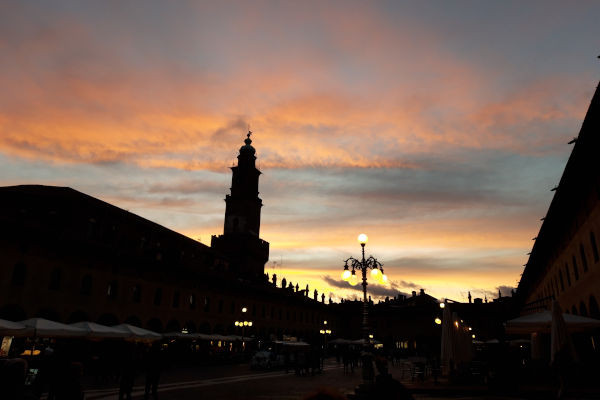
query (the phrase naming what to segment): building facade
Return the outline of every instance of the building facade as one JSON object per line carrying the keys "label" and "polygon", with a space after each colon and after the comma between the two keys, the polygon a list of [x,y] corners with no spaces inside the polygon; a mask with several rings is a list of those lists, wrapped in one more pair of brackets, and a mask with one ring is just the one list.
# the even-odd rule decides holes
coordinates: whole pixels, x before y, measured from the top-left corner
{"label": "building facade", "polygon": [[557,299],[564,311],[575,314],[600,318],[600,310],[598,304],[600,297],[600,117],[600,85],[596,90],[584,120],[578,137],[573,140],[574,146],[558,186],[553,189],[555,193],[539,232],[518,286],[517,295],[520,300],[523,314],[550,308],[552,300]]}
{"label": "building facade", "polygon": [[[264,265],[268,259],[269,244],[259,238],[262,201],[258,197],[258,177],[261,173],[255,167],[255,151],[248,136],[240,151],[238,166],[232,168],[233,174],[231,195],[227,195],[224,234],[214,238],[210,247],[129,212],[70,188],[34,185],[0,187],[0,251],[2,265],[0,269],[0,318],[17,321],[33,317],[42,317],[65,323],[87,320],[109,325],[127,323],[160,332],[187,330],[192,332],[236,334],[235,320],[253,320],[253,326],[245,333],[269,337],[293,336],[306,338],[317,335],[323,320],[329,320],[335,327],[337,318],[324,303],[295,288],[280,288],[275,280],[269,282],[264,274]],[[242,307],[248,308],[244,315]]]}

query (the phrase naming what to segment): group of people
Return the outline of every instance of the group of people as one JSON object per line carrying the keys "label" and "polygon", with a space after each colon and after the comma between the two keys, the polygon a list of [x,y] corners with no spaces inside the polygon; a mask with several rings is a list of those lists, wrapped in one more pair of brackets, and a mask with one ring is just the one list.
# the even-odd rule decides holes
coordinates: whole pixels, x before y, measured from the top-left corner
{"label": "group of people", "polygon": [[302,349],[288,350],[284,352],[284,366],[287,374],[292,368],[297,376],[304,376],[312,375],[322,372],[324,355],[322,349],[318,346],[308,346]]}
{"label": "group of people", "polygon": [[140,375],[145,376],[145,399],[158,399],[158,387],[161,370],[165,363],[159,343],[149,345],[140,343],[120,342],[113,343],[114,348],[110,355],[104,354],[100,357],[93,357],[89,360],[74,348],[60,341],[46,343],[37,350],[35,357],[0,359],[0,386],[2,390],[1,399],[6,394],[8,399],[38,399],[46,392],[48,400],[80,400],[84,398],[82,380],[84,369],[98,380],[103,380],[102,385],[113,379],[119,384],[119,400],[130,400],[136,378]]}

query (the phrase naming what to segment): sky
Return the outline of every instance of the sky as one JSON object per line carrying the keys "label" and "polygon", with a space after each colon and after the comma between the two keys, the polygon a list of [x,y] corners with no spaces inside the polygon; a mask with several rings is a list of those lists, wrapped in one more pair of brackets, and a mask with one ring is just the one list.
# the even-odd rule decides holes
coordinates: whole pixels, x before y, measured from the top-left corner
{"label": "sky", "polygon": [[508,295],[517,284],[531,248],[571,150],[567,142],[578,133],[600,75],[600,2],[563,2],[539,1],[221,1],[217,2],[107,1],[3,1],[0,9],[0,185],[35,184],[67,186],[99,198],[209,245],[211,235],[222,234],[226,197],[231,183],[231,167],[250,125],[261,171],[260,195],[263,200],[261,237],[271,243],[266,272],[332,296],[334,300],[361,297],[360,287],[351,288],[339,278],[345,258],[360,257],[359,232],[370,236],[365,252],[383,262],[389,285],[369,284],[369,293],[376,299],[422,289],[436,297],[465,301],[469,290],[474,297]]}

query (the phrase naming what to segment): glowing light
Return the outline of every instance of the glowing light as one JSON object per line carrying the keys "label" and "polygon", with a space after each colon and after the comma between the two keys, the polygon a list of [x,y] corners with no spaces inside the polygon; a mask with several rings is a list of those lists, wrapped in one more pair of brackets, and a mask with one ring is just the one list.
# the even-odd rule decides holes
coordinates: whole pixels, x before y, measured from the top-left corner
{"label": "glowing light", "polygon": [[435,318],[435,320],[434,320],[437,325],[440,325],[442,322],[440,318]]}
{"label": "glowing light", "polygon": [[457,328],[459,327],[459,322],[458,321],[454,321],[456,322],[454,323]]}
{"label": "glowing light", "polygon": [[237,326],[239,326],[239,321],[235,321],[234,325]]}
{"label": "glowing light", "polygon": [[328,320],[324,320],[323,323],[325,325],[327,325],[328,322],[326,321]]}
{"label": "glowing light", "polygon": [[367,243],[368,241],[368,236],[366,234],[362,233],[358,235],[358,240],[361,245],[363,245]]}
{"label": "glowing light", "polygon": [[248,327],[249,325],[251,327],[253,324],[252,320],[251,322],[250,320],[248,323]]}
{"label": "glowing light", "polygon": [[445,303],[443,302],[439,304],[440,308],[443,309],[445,308]]}
{"label": "glowing light", "polygon": [[377,268],[375,268],[371,270],[371,275],[374,279],[379,280],[381,275],[379,269]]}
{"label": "glowing light", "polygon": [[358,282],[358,279],[354,271],[353,270],[350,278],[349,281],[348,281],[351,286],[356,286]]}
{"label": "glowing light", "polygon": [[380,282],[383,284],[387,284],[388,280],[387,276],[384,272],[382,275],[381,273],[381,277]]}
{"label": "glowing light", "polygon": [[247,308],[245,307],[243,307],[242,310],[243,313],[247,312]]}
{"label": "glowing light", "polygon": [[472,328],[470,327],[467,328],[469,329],[467,330],[472,331]]}
{"label": "glowing light", "polygon": [[248,324],[248,321],[244,321],[243,324],[244,326],[248,326],[249,322]]}
{"label": "glowing light", "polygon": [[474,334],[472,334],[472,338],[475,339],[476,337],[476,335]]}
{"label": "glowing light", "polygon": [[373,337],[373,334],[369,334],[369,338],[372,339],[373,339],[374,335]]}
{"label": "glowing light", "polygon": [[343,271],[341,276],[343,281],[348,281],[348,280],[351,276],[351,272],[345,267],[344,271]]}

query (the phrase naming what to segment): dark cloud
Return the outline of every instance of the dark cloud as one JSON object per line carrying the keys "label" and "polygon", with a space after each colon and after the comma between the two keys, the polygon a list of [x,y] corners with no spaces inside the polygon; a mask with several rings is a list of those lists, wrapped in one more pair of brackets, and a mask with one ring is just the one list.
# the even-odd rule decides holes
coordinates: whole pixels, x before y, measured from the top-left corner
{"label": "dark cloud", "polygon": [[[407,293],[400,291],[401,285],[391,282],[388,286],[384,286],[376,284],[370,283],[368,286],[368,295],[373,298],[386,297],[394,297],[400,294],[403,295],[407,295]],[[358,293],[362,293],[362,285],[351,286],[346,282],[335,279],[328,275],[322,277],[323,280],[331,286],[338,288],[347,289],[355,291]]]}
{"label": "dark cloud", "polygon": [[216,182],[212,182],[200,179],[191,179],[189,180],[180,180],[176,182],[162,183],[155,183],[150,185],[147,190],[150,193],[162,193],[181,194],[186,195],[211,192],[209,193],[225,193],[227,188],[226,183]]}
{"label": "dark cloud", "polygon": [[511,296],[512,294],[512,290],[516,290],[516,288],[511,286],[501,285],[496,288],[496,289],[498,292],[499,290],[503,297],[504,296]]}

